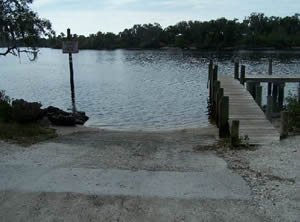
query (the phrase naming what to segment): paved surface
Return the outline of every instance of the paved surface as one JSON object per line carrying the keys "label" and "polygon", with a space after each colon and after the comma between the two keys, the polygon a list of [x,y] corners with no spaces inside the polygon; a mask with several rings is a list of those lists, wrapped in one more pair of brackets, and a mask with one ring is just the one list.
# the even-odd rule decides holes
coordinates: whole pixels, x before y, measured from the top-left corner
{"label": "paved surface", "polygon": [[232,173],[228,169],[217,172],[169,172],[133,171],[113,169],[95,169],[73,168],[39,168],[19,166],[0,165],[0,190],[14,190],[26,192],[69,192],[85,194],[110,195],[121,196],[174,198],[185,199],[229,199],[250,200],[250,191],[246,184],[239,175]]}
{"label": "paved surface", "polygon": [[[195,144],[206,144],[214,141],[212,137],[201,135],[197,138],[180,141],[172,141],[172,137],[157,134],[154,138],[145,137],[141,134],[135,138],[122,138],[113,132],[107,135],[95,132],[91,133],[82,133],[71,135],[63,136],[51,142],[40,144],[15,152],[0,156],[0,190],[15,190],[27,192],[70,192],[86,194],[135,196],[192,199],[250,199],[250,190],[242,178],[228,169],[225,161],[209,151],[196,155],[191,151]],[[89,138],[88,134],[92,134],[93,139]],[[183,133],[181,137],[187,133]]]}
{"label": "paved surface", "polygon": [[215,142],[216,128],[208,128],[200,130],[186,130],[175,132],[148,133],[138,132],[131,133],[90,130],[73,133],[68,133],[50,142],[39,144],[26,148],[0,142],[0,221],[10,222],[23,221],[150,221],[269,221],[263,216],[257,214],[255,206],[252,202],[250,188],[240,175],[227,167],[227,163],[207,148]]}

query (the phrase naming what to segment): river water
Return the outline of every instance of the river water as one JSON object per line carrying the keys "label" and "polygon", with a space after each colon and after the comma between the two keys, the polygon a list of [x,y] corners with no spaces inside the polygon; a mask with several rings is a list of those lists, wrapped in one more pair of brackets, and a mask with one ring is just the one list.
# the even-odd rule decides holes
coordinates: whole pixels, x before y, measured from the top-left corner
{"label": "river water", "polygon": [[[274,58],[273,74],[300,74],[300,51],[273,51],[253,52],[249,51],[231,52],[204,52],[173,50],[121,50],[107,51],[83,50],[78,54],[73,54],[75,78],[76,104],[78,110],[85,111],[90,118],[86,125],[99,128],[144,130],[189,128],[209,125],[207,105],[208,92],[207,87],[207,65],[210,58],[219,64],[219,74],[233,74],[234,67],[233,60],[239,58],[242,64],[246,64],[246,73],[251,74],[257,74],[268,73],[268,58]],[[71,96],[70,89],[68,55],[62,54],[61,50],[47,49],[41,49],[37,61],[30,62],[24,54],[20,58],[12,56],[0,57],[0,89],[5,90],[7,95],[13,98],[22,98],[29,101],[37,101],[42,103],[44,107],[51,105],[67,110],[71,108]],[[297,84],[289,84],[286,88],[286,94],[296,92]]]}

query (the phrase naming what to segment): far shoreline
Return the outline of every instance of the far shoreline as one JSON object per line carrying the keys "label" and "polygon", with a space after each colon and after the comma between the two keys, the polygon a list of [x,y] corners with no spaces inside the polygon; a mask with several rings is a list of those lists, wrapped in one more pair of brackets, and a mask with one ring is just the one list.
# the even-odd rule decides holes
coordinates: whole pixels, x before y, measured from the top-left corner
{"label": "far shoreline", "polygon": [[[265,47],[245,47],[237,48],[233,47],[215,48],[202,48],[190,47],[182,48],[178,47],[166,46],[167,47],[153,48],[112,48],[114,49],[108,48],[99,49],[85,48],[79,48],[79,50],[84,51],[92,50],[99,51],[113,51],[117,50],[140,51],[165,51],[180,50],[184,51],[205,52],[210,52],[208,53],[215,52],[215,53],[222,52],[269,52],[267,51],[274,52],[296,52],[300,51],[300,46],[294,47],[285,48]],[[62,50],[61,48],[45,47],[38,47],[40,48],[60,50]]]}

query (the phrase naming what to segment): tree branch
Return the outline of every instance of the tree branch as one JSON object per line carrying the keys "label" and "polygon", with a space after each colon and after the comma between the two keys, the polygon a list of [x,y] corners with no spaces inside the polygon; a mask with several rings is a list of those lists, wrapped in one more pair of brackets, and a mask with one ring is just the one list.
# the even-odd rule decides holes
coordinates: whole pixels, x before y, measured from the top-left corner
{"label": "tree branch", "polygon": [[7,56],[5,55],[10,54],[17,55],[12,51],[14,50],[18,47],[14,46],[12,47],[8,47],[6,51],[4,53],[0,53],[0,56]]}

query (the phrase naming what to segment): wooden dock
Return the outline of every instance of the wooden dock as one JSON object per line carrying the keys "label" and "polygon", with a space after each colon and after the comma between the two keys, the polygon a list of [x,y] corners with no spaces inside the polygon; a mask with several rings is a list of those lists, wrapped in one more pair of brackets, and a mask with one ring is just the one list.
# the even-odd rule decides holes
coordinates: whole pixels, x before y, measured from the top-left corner
{"label": "wooden dock", "polygon": [[[274,142],[279,142],[280,138],[285,138],[288,134],[288,114],[286,111],[282,112],[284,97],[284,87],[287,82],[299,82],[298,95],[298,100],[300,104],[300,75],[272,75],[272,59],[269,59],[269,66],[268,75],[264,74],[258,75],[246,75],[246,69],[243,64],[239,74],[239,63],[235,61],[234,75],[218,75],[218,65],[214,65],[212,59],[208,66],[208,79],[209,97],[212,119],[214,119],[219,130],[219,137],[222,138],[230,137],[232,146],[237,146],[242,142],[252,145],[259,145],[268,144]],[[262,89],[261,82],[268,82],[266,114],[261,110],[262,102]],[[272,118],[274,113],[280,114],[281,118],[280,123],[280,130],[275,128],[271,123]]]}
{"label": "wooden dock", "polygon": [[258,83],[262,82],[275,83],[279,83],[296,82],[296,83],[300,82],[300,74],[298,75],[274,75],[276,74],[270,75],[260,74],[258,75],[245,75],[245,82],[250,82],[248,81],[254,82],[258,82]]}
{"label": "wooden dock", "polygon": [[267,119],[264,113],[255,101],[252,96],[240,82],[231,76],[219,76],[218,79],[220,82],[220,88],[224,88],[224,96],[229,96],[229,114],[228,119],[229,129],[231,129],[233,119],[234,120],[239,120],[240,123],[239,128],[239,136],[242,138],[249,137],[249,144],[254,145],[260,145],[267,144],[273,142],[279,142],[280,138],[280,134]]}

